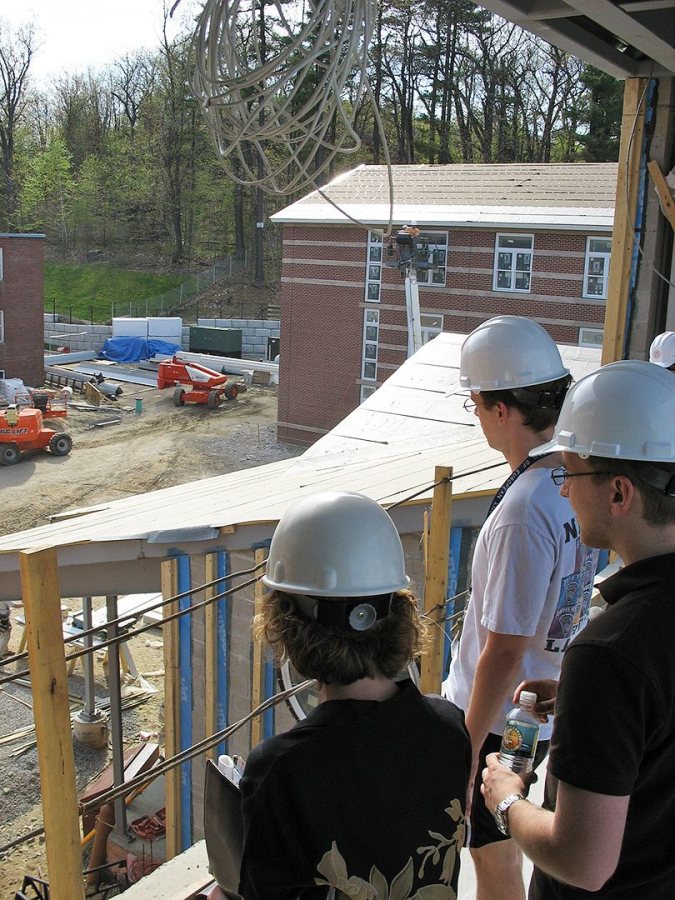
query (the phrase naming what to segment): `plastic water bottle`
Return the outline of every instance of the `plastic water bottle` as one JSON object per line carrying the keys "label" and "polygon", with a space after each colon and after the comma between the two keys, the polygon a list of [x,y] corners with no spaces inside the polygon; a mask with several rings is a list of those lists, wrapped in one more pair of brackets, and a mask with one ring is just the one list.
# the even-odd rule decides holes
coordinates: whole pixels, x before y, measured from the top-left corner
{"label": "plastic water bottle", "polygon": [[537,696],[534,692],[521,691],[519,698],[519,706],[511,710],[507,716],[499,754],[499,762],[519,774],[532,772],[539,735],[540,724],[533,710],[534,705],[537,700]]}

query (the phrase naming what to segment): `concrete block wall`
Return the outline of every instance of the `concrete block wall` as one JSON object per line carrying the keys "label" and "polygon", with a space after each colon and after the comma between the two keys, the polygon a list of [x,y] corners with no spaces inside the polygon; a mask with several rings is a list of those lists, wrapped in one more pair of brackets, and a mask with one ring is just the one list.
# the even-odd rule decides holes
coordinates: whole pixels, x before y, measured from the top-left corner
{"label": "concrete block wall", "polygon": [[[268,338],[280,338],[280,320],[272,320],[232,319],[210,318],[198,318],[198,325],[208,327],[236,328],[242,330],[242,357],[245,358],[264,361],[267,357]],[[183,331],[184,339],[184,345],[186,348],[189,341],[189,332],[185,327]]]}
{"label": "concrete block wall", "polygon": [[[113,335],[113,327],[108,325],[72,324],[53,321],[53,314],[44,314],[44,324],[45,338],[59,338],[60,342],[59,346],[68,346],[72,352],[85,351],[99,352],[105,341]],[[238,328],[242,329],[242,357],[255,360],[266,360],[268,337],[280,338],[280,322],[276,320],[220,319],[198,319],[198,325],[209,327]],[[181,331],[181,349],[189,350],[189,326],[183,325]],[[53,343],[51,348],[55,353],[57,345]]]}

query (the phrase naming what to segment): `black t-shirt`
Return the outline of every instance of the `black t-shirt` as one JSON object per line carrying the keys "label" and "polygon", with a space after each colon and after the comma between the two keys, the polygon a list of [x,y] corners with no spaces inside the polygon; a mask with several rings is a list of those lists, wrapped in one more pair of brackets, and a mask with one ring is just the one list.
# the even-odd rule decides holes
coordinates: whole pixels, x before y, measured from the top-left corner
{"label": "black t-shirt", "polygon": [[[348,700],[324,702],[303,721],[289,731],[266,740],[251,751],[241,783],[245,836],[239,893],[247,900],[284,900],[326,898],[328,884],[338,889],[359,885],[363,893],[349,896],[395,896],[404,900],[424,885],[438,885],[434,898],[454,898],[457,885],[459,852],[464,840],[464,806],[470,762],[470,743],[460,709],[439,697],[423,697],[411,682],[403,682],[396,696],[385,702]],[[397,893],[390,892],[396,878]]]}
{"label": "black t-shirt", "polygon": [[538,900],[585,897],[627,900],[671,900],[675,897],[675,649],[675,554],[666,554],[629,565],[601,584],[600,589],[609,606],[570,645],[563,660],[548,771],[563,782],[581,789],[611,796],[631,796],[618,869],[600,891],[591,893],[562,884],[536,871],[530,897]]}

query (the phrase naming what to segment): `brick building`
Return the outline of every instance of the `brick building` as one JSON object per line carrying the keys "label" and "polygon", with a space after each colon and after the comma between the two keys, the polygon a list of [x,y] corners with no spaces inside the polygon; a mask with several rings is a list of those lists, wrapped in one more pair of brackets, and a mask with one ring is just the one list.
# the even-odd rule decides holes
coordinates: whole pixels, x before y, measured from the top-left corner
{"label": "brick building", "polygon": [[[442,331],[467,333],[494,314],[529,315],[546,327],[557,342],[593,346],[601,345],[607,287],[617,168],[612,164],[553,164],[394,166],[393,231],[414,222],[428,251],[430,267],[417,270],[423,341]],[[315,192],[274,215],[272,220],[283,225],[279,438],[308,444],[332,428],[401,365],[408,355],[408,331],[404,280],[388,249],[389,197],[387,170],[382,166],[362,166],[338,178],[323,190],[340,209]]]}
{"label": "brick building", "polygon": [[41,385],[44,378],[44,234],[0,234],[0,378],[20,378],[28,385]]}

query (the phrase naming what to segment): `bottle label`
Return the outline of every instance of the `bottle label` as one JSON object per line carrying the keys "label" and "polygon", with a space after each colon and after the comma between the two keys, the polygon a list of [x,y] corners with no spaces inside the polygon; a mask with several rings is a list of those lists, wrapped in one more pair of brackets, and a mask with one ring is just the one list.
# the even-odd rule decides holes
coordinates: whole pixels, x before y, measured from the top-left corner
{"label": "bottle label", "polygon": [[506,726],[503,733],[500,752],[504,756],[516,758],[534,758],[536,751],[540,727],[536,724],[532,724],[516,720],[507,720]]}

